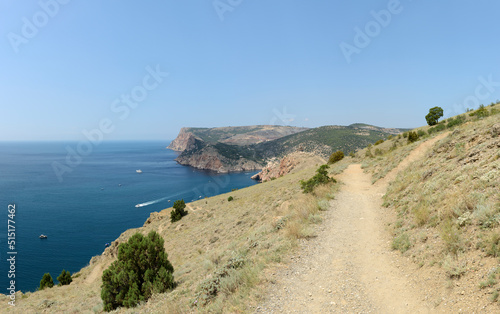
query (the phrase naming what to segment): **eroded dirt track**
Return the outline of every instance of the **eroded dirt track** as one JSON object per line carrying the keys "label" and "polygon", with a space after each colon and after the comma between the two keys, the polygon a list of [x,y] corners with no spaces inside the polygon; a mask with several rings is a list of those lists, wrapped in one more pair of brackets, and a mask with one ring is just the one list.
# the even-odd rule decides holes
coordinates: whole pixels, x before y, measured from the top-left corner
{"label": "eroded dirt track", "polygon": [[444,134],[423,143],[416,149],[395,169],[376,185],[372,185],[370,175],[364,173],[359,164],[350,165],[338,178],[343,184],[335,199],[330,202],[330,209],[325,215],[324,220],[316,238],[305,242],[288,267],[273,274],[272,284],[267,302],[258,307],[256,312],[277,313],[430,313],[432,308],[426,301],[423,294],[425,281],[416,280],[407,275],[408,268],[401,266],[397,253],[390,249],[390,238],[386,229],[385,209],[381,208],[382,198],[389,182],[394,179],[395,175],[413,161],[424,156],[425,152],[437,141],[448,134]]}

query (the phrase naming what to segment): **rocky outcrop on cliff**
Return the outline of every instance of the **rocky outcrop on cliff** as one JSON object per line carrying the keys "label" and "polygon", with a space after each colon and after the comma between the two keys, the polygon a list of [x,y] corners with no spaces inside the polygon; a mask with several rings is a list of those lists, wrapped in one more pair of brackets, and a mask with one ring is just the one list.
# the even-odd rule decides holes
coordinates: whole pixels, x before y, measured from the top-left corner
{"label": "rocky outcrop on cliff", "polygon": [[[263,165],[255,161],[250,160],[243,157],[229,158],[221,154],[220,151],[211,145],[206,145],[205,147],[196,150],[184,152],[175,159],[180,165],[187,165],[199,169],[215,171],[221,173],[248,171],[258,170],[262,169]],[[195,147],[201,143],[195,143]]]}
{"label": "rocky outcrop on cliff", "polygon": [[268,181],[274,178],[278,178],[287,174],[293,171],[293,170],[297,171],[302,169],[306,166],[310,166],[312,164],[322,164],[327,163],[325,159],[313,153],[301,152],[300,151],[289,154],[280,160],[276,158],[272,158],[268,163],[262,170],[262,171],[252,177],[252,179],[262,182]]}
{"label": "rocky outcrop on cliff", "polygon": [[176,151],[181,151],[189,150],[194,148],[194,143],[196,138],[194,134],[188,131],[188,128],[181,128],[181,129],[178,135],[170,144],[167,148]]}

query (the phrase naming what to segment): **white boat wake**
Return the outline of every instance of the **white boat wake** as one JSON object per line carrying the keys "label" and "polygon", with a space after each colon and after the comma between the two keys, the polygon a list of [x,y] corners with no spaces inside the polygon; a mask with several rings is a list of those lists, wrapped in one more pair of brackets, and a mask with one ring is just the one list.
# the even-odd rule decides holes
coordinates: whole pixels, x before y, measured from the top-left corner
{"label": "white boat wake", "polygon": [[158,203],[167,199],[169,197],[166,197],[162,198],[155,200],[139,204],[135,205],[136,208],[143,207]]}
{"label": "white boat wake", "polygon": [[[173,200],[177,198],[175,197],[179,197],[184,193],[175,193],[177,194],[170,195],[166,197],[161,198],[156,200],[150,201],[143,203],[135,205],[136,208],[144,207],[158,203],[168,199],[169,204],[171,201],[174,202]],[[200,199],[204,196],[200,195],[199,198]],[[196,201],[196,199],[191,200],[194,201]]]}

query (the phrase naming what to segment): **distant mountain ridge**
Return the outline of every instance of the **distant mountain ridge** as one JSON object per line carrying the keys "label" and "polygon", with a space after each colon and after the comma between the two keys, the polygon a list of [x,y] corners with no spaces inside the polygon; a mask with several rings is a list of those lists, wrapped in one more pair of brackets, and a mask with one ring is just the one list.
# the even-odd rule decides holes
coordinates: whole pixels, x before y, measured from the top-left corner
{"label": "distant mountain ridge", "polygon": [[365,124],[354,124],[349,126],[325,126],[311,129],[281,126],[254,126],[215,128],[182,128],[178,136],[167,148],[183,152],[175,159],[178,163],[201,169],[211,170],[223,173],[227,172],[261,170],[270,158],[281,157],[296,151],[310,152],[323,157],[328,157],[333,151],[342,150],[345,154],[364,147],[378,140],[387,138],[390,134],[397,134],[407,129],[383,128]]}

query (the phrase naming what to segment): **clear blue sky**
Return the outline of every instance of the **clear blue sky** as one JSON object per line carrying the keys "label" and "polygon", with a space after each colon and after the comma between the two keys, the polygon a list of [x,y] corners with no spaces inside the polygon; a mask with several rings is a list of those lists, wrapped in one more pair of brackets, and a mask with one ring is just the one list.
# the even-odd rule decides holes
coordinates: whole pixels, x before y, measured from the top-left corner
{"label": "clear blue sky", "polygon": [[[426,124],[424,117],[430,107],[442,106],[447,116],[460,113],[478,101],[487,104],[500,98],[500,60],[500,3],[494,0],[464,1],[376,0],[351,1],[247,0],[220,0],[217,12],[212,0],[199,1],[61,0],[22,1],[2,0],[0,4],[0,95],[1,109],[0,140],[83,140],[82,131],[96,129],[104,118],[113,124],[113,131],[105,135],[106,140],[144,139],[167,140],[174,138],[181,126],[211,127],[232,125],[279,124],[312,127],[324,125],[345,125],[360,122],[389,127],[415,127]],[[355,27],[370,33],[369,42],[355,41]],[[160,77],[158,82],[148,75],[148,67],[169,73],[168,77]],[[120,97],[134,92],[138,101],[131,109]],[[342,42],[357,49],[348,62],[342,50]],[[371,12],[385,10],[391,15],[381,15],[379,23]],[[490,78],[493,82],[487,88],[481,85]]]}

